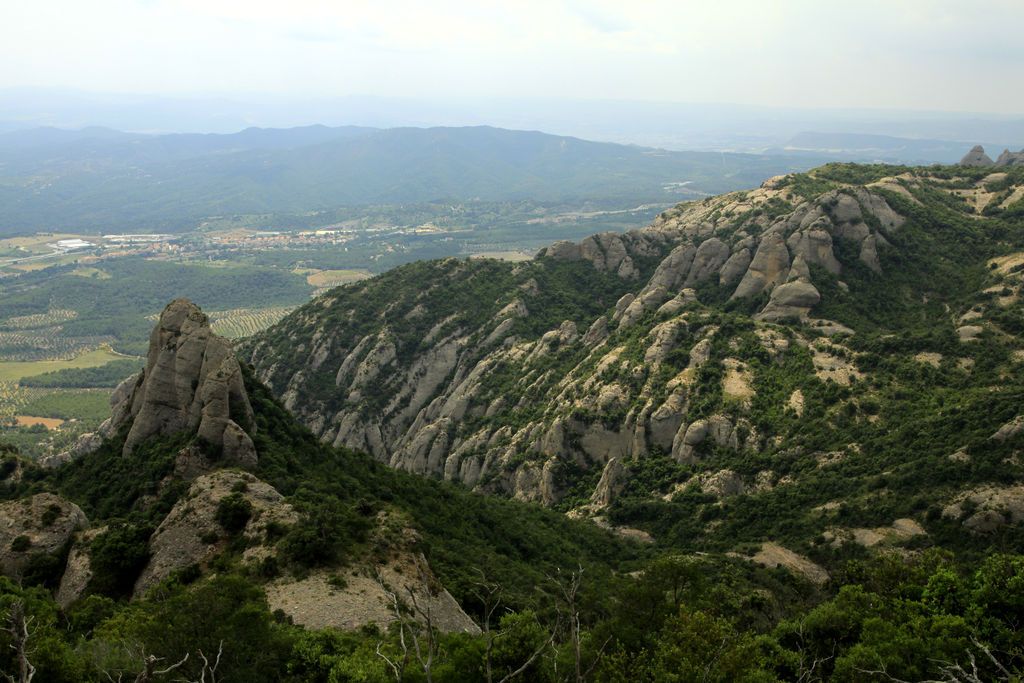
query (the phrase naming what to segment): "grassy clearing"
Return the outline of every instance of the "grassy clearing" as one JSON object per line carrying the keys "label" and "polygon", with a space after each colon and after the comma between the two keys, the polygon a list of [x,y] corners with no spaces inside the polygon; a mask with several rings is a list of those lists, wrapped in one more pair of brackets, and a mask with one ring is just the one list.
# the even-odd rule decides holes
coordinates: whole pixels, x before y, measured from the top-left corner
{"label": "grassy clearing", "polygon": [[76,276],[101,279],[111,279],[112,275],[104,271],[94,267],[83,266],[71,271],[71,274]]}
{"label": "grassy clearing", "polygon": [[24,404],[19,414],[51,419],[83,421],[92,424],[97,424],[111,415],[109,400],[112,389],[81,389],[79,390],[59,390],[36,398]]}
{"label": "grassy clearing", "polygon": [[0,362],[0,382],[15,382],[23,377],[64,369],[75,368],[97,367],[116,359],[127,357],[114,351],[108,346],[102,346],[98,348],[80,355],[70,360],[13,361]]}
{"label": "grassy clearing", "polygon": [[362,269],[344,269],[342,270],[324,270],[309,274],[306,277],[307,283],[316,288],[329,288],[364,279],[370,277],[369,271]]}
{"label": "grassy clearing", "polygon": [[521,251],[484,251],[471,254],[470,258],[490,258],[515,262],[529,260],[533,258],[533,253]]}

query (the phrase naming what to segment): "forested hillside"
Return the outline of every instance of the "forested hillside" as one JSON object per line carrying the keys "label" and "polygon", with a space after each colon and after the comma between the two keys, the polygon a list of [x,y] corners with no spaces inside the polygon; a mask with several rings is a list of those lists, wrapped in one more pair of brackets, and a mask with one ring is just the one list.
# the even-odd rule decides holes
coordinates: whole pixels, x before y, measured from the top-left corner
{"label": "forested hillside", "polygon": [[759,189],[678,205],[645,230],[553,244],[526,263],[452,259],[414,263],[326,293],[232,351],[194,304],[180,298],[165,308],[150,337],[145,368],[114,390],[111,420],[45,469],[4,448],[0,535],[0,589],[0,671],[29,671],[47,681],[162,680],[919,681],[1017,680],[1024,671],[1023,592],[1024,319],[1019,301],[1024,283],[1024,176],[1020,170],[829,165],[809,173],[772,178]]}
{"label": "forested hillside", "polygon": [[825,159],[821,154],[724,154],[716,152],[674,152],[591,141],[530,131],[513,131],[481,126],[461,128],[400,128],[384,130],[312,127],[283,130],[249,130],[233,135],[188,135],[140,136],[100,130],[58,131],[0,136],[0,202],[5,208],[0,237],[49,230],[56,224],[66,231],[103,232],[138,232],[141,224],[148,232],[188,232],[208,218],[240,214],[299,213],[350,205],[422,203],[431,201],[614,198],[636,201],[673,201],[682,189],[698,195],[754,185],[769,174],[805,169]]}
{"label": "forested hillside", "polygon": [[754,553],[766,543],[779,543],[828,567],[863,552],[865,546],[981,548],[995,535],[1014,537],[1024,506],[1019,486],[1020,408],[1024,327],[1019,296],[1024,265],[1023,178],[1019,170],[836,165],[769,180],[760,189],[680,205],[643,231],[599,234],[578,244],[557,243],[522,264],[449,260],[413,264],[329,293],[245,344],[243,354],[289,408],[326,442],[366,450],[391,466],[643,530],[665,547]]}

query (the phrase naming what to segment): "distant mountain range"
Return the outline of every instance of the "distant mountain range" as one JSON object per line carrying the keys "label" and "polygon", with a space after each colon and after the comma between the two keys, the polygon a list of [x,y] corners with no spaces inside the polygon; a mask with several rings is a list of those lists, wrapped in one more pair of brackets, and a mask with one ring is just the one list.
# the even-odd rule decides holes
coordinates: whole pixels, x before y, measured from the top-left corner
{"label": "distant mountain range", "polygon": [[[801,132],[788,142],[784,149],[813,153],[831,153],[837,158],[863,160],[896,161],[907,164],[953,164],[963,156],[967,146],[965,142],[933,139],[924,139],[868,134]],[[988,143],[990,149],[1002,148],[997,144]]]}
{"label": "distant mountain range", "polygon": [[[495,97],[397,97],[363,96],[279,97],[264,95],[225,97],[167,97],[89,92],[71,89],[35,88],[1,88],[0,93],[0,132],[47,125],[70,129],[101,125],[123,130],[158,132],[232,132],[252,126],[284,128],[313,123],[368,126],[377,128],[487,125],[516,130],[538,130],[592,140],[677,150],[754,152],[780,148],[803,131],[954,141],[970,146],[980,143],[991,149],[1024,145],[1024,116],[991,113],[906,110],[775,107],[727,104]],[[884,158],[895,163],[948,163],[957,159]]]}
{"label": "distant mountain range", "polygon": [[410,203],[443,199],[481,199],[490,200],[619,197],[643,200],[671,200],[757,186],[764,177],[805,169],[826,160],[820,155],[786,152],[768,155],[667,151],[490,127],[377,129],[350,127],[311,126],[291,129],[248,129],[231,135],[141,135],[94,127],[75,131],[48,128],[0,134],[0,218],[2,234],[51,230],[103,231],[130,230],[188,231],[207,216],[302,211],[346,205]]}

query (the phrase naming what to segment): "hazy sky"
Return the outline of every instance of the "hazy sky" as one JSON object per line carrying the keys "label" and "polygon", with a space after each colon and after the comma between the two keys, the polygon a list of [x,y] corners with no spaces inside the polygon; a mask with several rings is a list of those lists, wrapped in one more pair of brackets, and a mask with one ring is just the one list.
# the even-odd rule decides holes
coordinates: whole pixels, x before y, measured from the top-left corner
{"label": "hazy sky", "polygon": [[69,86],[88,90],[172,95],[266,93],[296,95],[514,96],[842,107],[884,107],[1024,114],[1024,1],[1020,0],[628,0],[415,1],[411,0],[10,0],[0,3],[0,86]]}

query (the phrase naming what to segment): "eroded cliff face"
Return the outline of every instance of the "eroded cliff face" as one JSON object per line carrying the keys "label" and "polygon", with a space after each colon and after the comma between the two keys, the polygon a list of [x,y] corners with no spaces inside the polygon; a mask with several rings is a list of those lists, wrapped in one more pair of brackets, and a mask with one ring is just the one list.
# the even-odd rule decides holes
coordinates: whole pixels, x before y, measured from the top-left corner
{"label": "eroded cliff face", "polygon": [[200,438],[223,449],[224,457],[229,461],[252,465],[256,460],[255,449],[244,428],[254,429],[252,409],[243,385],[241,370],[228,342],[211,331],[208,317],[196,306],[186,299],[177,299],[165,308],[150,338],[146,367],[132,392],[113,416],[114,428],[130,417],[132,424],[123,448],[126,455],[140,442],[155,435],[195,431]]}
{"label": "eroded cliff face", "polygon": [[[94,450],[106,439],[113,438],[125,424],[131,425],[122,449],[126,457],[140,443],[154,436],[192,432],[219,453],[224,463],[251,467],[256,464],[257,456],[250,434],[255,428],[252,409],[244,387],[240,366],[228,341],[212,332],[208,317],[194,304],[183,298],[172,302],[164,309],[150,337],[145,369],[121,383],[111,395],[111,418],[104,422],[96,434],[85,435],[70,452],[54,456],[41,464],[55,466]],[[183,454],[182,467],[195,471],[195,455],[195,450]]]}
{"label": "eroded cliff face", "polygon": [[[991,194],[980,180],[972,190],[925,183],[922,178],[908,174],[859,185],[836,183],[815,192],[795,188],[791,176],[769,179],[759,189],[678,205],[643,230],[595,235],[580,243],[556,242],[531,261],[513,265],[478,264],[452,259],[428,263],[325,294],[243,348],[257,373],[320,438],[335,445],[365,450],[391,466],[518,498],[552,504],[562,501],[584,475],[594,482],[590,504],[598,509],[613,500],[631,474],[626,464],[655,452],[680,463],[700,462],[720,450],[757,453],[779,447],[778,437],[761,433],[750,412],[778,372],[798,372],[843,386],[863,378],[842,342],[820,342],[814,338],[852,332],[849,327],[816,314],[825,297],[857,296],[867,282],[883,282],[889,274],[880,255],[896,253],[907,208],[921,204],[915,193],[939,191],[965,200],[965,213]],[[772,487],[780,478],[768,469],[718,488],[728,491]],[[804,396],[795,390],[780,399],[781,406],[799,414]],[[814,328],[812,334],[772,323],[795,318]],[[722,309],[751,314],[739,327]],[[572,307],[564,302],[570,290],[581,297]]]}

